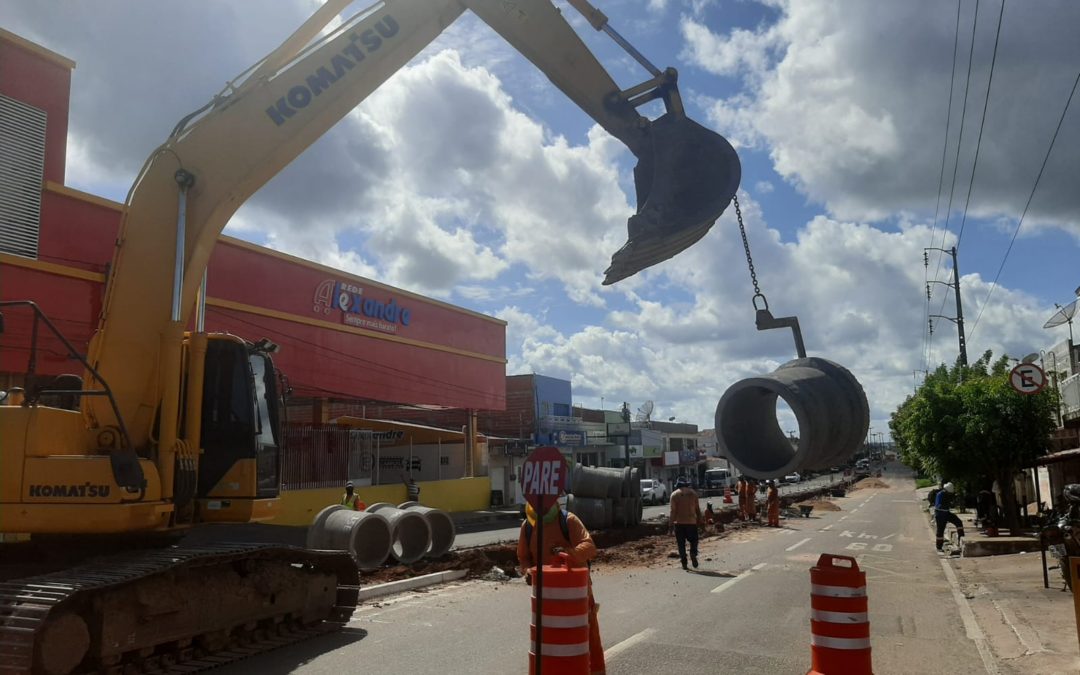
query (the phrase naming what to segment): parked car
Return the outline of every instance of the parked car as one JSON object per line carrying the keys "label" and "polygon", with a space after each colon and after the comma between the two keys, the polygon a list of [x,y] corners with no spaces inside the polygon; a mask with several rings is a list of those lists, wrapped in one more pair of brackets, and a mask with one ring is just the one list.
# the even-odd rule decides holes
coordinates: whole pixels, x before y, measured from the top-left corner
{"label": "parked car", "polygon": [[785,475],[783,481],[787,483],[798,483],[801,481],[801,477],[799,473],[793,471],[793,473]]}
{"label": "parked car", "polygon": [[667,503],[670,496],[667,486],[657,480],[651,479],[640,479],[642,498],[643,502],[653,504]]}

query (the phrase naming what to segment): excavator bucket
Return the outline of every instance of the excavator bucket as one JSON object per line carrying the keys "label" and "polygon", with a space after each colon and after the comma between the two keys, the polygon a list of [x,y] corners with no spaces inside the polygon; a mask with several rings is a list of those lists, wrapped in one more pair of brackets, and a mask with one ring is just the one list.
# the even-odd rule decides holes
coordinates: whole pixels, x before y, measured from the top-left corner
{"label": "excavator bucket", "polygon": [[676,255],[702,238],[733,199],[741,180],[741,165],[735,150],[725,138],[680,114],[668,113],[653,122],[650,129],[651,147],[641,154],[634,173],[638,205],[637,213],[628,219],[628,241],[613,255],[603,283],[608,286]]}

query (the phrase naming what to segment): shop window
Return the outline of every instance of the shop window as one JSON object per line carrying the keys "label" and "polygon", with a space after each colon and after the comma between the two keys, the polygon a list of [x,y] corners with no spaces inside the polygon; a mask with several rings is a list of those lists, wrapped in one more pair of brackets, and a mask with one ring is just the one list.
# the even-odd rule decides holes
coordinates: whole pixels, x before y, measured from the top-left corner
{"label": "shop window", "polygon": [[44,111],[0,94],[0,252],[37,259],[39,236],[41,195],[44,166],[46,115]]}

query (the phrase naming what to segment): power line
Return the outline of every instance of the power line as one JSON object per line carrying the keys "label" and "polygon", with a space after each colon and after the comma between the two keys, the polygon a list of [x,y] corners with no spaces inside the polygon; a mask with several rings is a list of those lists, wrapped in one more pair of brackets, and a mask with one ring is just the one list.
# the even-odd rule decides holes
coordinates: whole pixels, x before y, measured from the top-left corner
{"label": "power line", "polygon": [[[969,59],[965,83],[965,88],[958,136],[956,153],[946,216],[940,248],[944,250],[946,237],[948,233],[948,224],[951,214],[951,209],[954,197],[956,180],[966,115],[966,107],[968,99],[970,86],[970,79],[973,62],[973,54],[976,35],[979,4],[979,0],[976,0],[971,39],[969,49]],[[933,278],[937,279],[944,253],[940,253],[936,269]],[[947,296],[946,294],[937,313],[942,314]]]}
{"label": "power line", "polygon": [[997,24],[995,40],[989,74],[988,83],[979,129],[972,170],[960,228],[956,245],[959,249],[963,233],[973,188],[973,184],[976,173],[986,115],[992,84],[1000,36],[1005,0],[1002,0]]}
{"label": "power line", "polygon": [[[938,191],[932,228],[930,246],[934,244],[943,188],[943,180],[946,163],[953,98],[955,86],[955,69],[957,57],[961,8],[961,1],[957,0],[957,13],[954,32],[954,44],[950,77],[950,82],[945,131],[940,172],[938,184]],[[930,310],[930,299],[928,296],[925,308],[923,324],[924,339],[923,354],[924,359],[923,370],[927,370],[930,354],[930,342],[932,338],[932,333],[929,329]],[[928,285],[928,265],[924,265],[924,286]]]}
{"label": "power line", "polygon": [[983,304],[971,329],[971,335],[975,331],[982,314],[988,304],[999,279],[1020,229],[1023,223],[1038,186],[1071,103],[1080,81],[1080,72],[1078,72],[1062,113],[1039,171],[1022,213],[1003,258],[986,299]]}

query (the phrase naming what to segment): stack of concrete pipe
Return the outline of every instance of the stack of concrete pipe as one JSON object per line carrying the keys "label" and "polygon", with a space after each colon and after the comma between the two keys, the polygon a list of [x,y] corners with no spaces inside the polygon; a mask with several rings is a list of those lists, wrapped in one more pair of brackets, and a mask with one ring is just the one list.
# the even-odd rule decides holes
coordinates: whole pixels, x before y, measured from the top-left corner
{"label": "stack of concrete pipe", "polygon": [[626,467],[621,469],[590,467],[574,463],[570,478],[570,493],[567,500],[567,510],[578,516],[588,529],[603,529],[613,527],[631,527],[641,523],[642,504],[638,469]]}
{"label": "stack of concrete pipe", "polygon": [[390,521],[382,514],[363,511],[355,511],[339,505],[326,507],[318,513],[308,531],[307,540],[307,547],[311,549],[332,550],[342,550],[350,552],[355,560],[359,569],[367,571],[378,569],[390,555],[392,544],[392,530]]}
{"label": "stack of concrete pipe", "polygon": [[449,552],[453,545],[456,537],[456,528],[452,519],[449,514],[442,510],[424,506],[414,501],[409,501],[398,505],[398,509],[420,513],[427,521],[431,531],[431,542],[426,555],[432,558],[438,558]]}
{"label": "stack of concrete pipe", "polygon": [[401,509],[392,504],[379,502],[368,506],[366,512],[384,516],[389,523],[391,532],[390,556],[402,564],[410,564],[419,560],[427,554],[432,545],[432,529],[424,515],[413,509]]}

